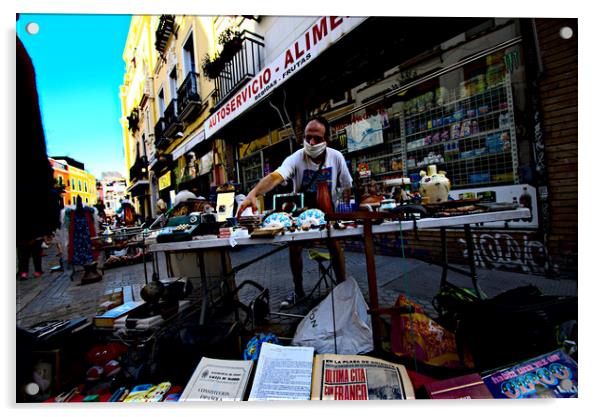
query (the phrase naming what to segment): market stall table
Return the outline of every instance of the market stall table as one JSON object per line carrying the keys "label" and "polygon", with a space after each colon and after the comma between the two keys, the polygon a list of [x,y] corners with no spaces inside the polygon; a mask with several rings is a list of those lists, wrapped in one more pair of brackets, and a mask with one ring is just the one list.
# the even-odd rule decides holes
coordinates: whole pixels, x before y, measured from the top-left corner
{"label": "market stall table", "polygon": [[[368,212],[346,213],[339,213],[329,216],[330,219],[343,220],[354,220],[364,222],[354,227],[348,227],[344,229],[327,228],[322,230],[316,229],[305,231],[286,232],[271,238],[262,238],[242,237],[236,238],[236,245],[243,245],[283,243],[304,241],[361,237],[364,243],[369,291],[370,312],[372,317],[375,347],[381,346],[381,337],[379,315],[392,313],[392,309],[380,309],[379,304],[373,243],[373,234],[391,233],[421,229],[441,229],[442,259],[442,285],[446,282],[447,270],[452,270],[462,273],[471,277],[477,296],[482,297],[478,286],[474,255],[472,236],[470,225],[527,218],[531,215],[528,208],[518,208],[513,210],[499,211],[444,217],[427,218],[416,220],[404,220],[384,221],[384,219],[398,216],[387,213],[372,213]],[[155,244],[149,242],[149,251],[166,254],[172,252],[193,252],[219,248],[225,249],[233,244],[229,238],[202,237],[194,240],[179,242]],[[470,272],[447,265],[446,234],[446,228],[464,227]],[[379,224],[373,224],[374,220],[383,222]]]}

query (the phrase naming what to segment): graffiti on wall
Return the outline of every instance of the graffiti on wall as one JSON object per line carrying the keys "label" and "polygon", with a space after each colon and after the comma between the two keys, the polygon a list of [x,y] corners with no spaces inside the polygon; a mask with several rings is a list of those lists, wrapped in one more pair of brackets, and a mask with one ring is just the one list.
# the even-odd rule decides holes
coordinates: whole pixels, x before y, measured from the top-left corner
{"label": "graffiti on wall", "polygon": [[[523,273],[544,274],[551,272],[559,272],[558,264],[552,263],[545,245],[541,240],[535,239],[532,232],[522,233],[518,232],[508,233],[492,231],[473,233],[474,253],[476,266],[491,269],[500,269]],[[438,249],[438,243],[432,248],[417,246],[417,242],[404,236],[403,243],[404,247],[403,254],[408,258],[439,261],[441,255]],[[400,234],[384,234],[375,236],[375,250],[379,255],[396,256],[402,256]],[[465,238],[459,238],[448,241],[449,256],[453,258],[456,253],[455,261],[459,261],[458,256],[468,260],[468,252]],[[362,241],[345,241],[345,250],[363,252],[364,248]],[[457,245],[451,243],[457,241]]]}
{"label": "graffiti on wall", "polygon": [[545,177],[546,166],[545,161],[545,147],[543,139],[543,134],[541,122],[541,117],[538,109],[534,109],[534,122],[533,149],[533,153],[535,161],[535,167],[537,172],[540,176]]}
{"label": "graffiti on wall", "polygon": [[[530,240],[525,232],[522,236],[522,241],[518,234],[512,235],[505,233],[474,233],[473,235],[475,262],[477,267],[498,268],[509,269],[526,273],[544,274],[549,270],[558,271],[558,265],[554,264],[550,265],[547,250],[543,243],[538,240]],[[468,252],[465,239],[461,238],[457,240],[463,247],[463,256],[468,259]]]}

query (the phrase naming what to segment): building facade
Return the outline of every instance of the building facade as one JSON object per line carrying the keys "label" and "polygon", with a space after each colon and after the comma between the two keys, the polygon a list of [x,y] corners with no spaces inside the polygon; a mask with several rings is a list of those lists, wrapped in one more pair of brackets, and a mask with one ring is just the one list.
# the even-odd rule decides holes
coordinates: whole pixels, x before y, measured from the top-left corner
{"label": "building facade", "polygon": [[91,206],[97,204],[96,179],[92,174],[85,170],[84,164],[69,157],[59,156],[55,156],[49,158],[57,183],[65,185],[65,193],[63,196],[64,205],[75,205],[77,197],[81,196],[83,203]]}
{"label": "building facade", "polygon": [[[165,15],[147,20],[158,57],[153,67],[154,85],[154,154],[149,160],[149,194],[169,201],[181,187],[211,196],[215,187],[231,180],[245,193],[300,146],[305,122],[314,115],[322,115],[331,122],[331,145],[342,151],[354,176],[357,202],[367,195],[388,193],[387,180],[409,177],[414,184],[428,165],[435,165],[450,178],[453,198],[477,198],[495,201],[513,201],[532,208],[533,216],[526,221],[492,224],[474,230],[477,262],[485,266],[533,273],[576,276],[577,262],[576,158],[577,136],[577,23],[576,19],[344,17],[288,17],[268,16],[194,17]],[[393,235],[378,237],[377,247],[384,253],[398,253],[402,238],[410,256],[436,260],[440,255],[439,232],[426,232],[419,237]],[[462,232],[447,234],[450,260],[463,263],[467,255]],[[264,210],[272,209],[270,194],[264,198]],[[272,194],[290,191],[291,185],[277,188]]]}
{"label": "building facade", "polygon": [[104,204],[104,211],[106,216],[114,216],[116,211],[120,206],[120,201],[125,198],[127,191],[127,180],[119,176],[103,176],[103,178],[98,181],[99,186],[98,187],[99,200]]}
{"label": "building facade", "polygon": [[131,196],[137,211],[143,218],[147,217],[151,207],[148,175],[148,158],[154,148],[151,143],[152,139],[149,119],[154,113],[154,99],[152,67],[157,58],[152,42],[153,38],[151,27],[156,17],[146,16],[133,16],[123,55],[126,66],[123,85],[119,88],[123,115],[121,121],[124,145],[127,191]]}
{"label": "building facade", "polygon": [[207,193],[214,180],[211,176],[213,168],[211,162],[200,168],[199,161],[209,161],[207,155],[212,153],[212,147],[183,151],[176,148],[184,142],[201,141],[203,132],[202,123],[209,113],[209,109],[212,104],[213,84],[199,74],[204,55],[212,54],[214,49],[213,22],[212,17],[163,15],[159,16],[133,16],[124,54],[126,73],[121,90],[123,117],[124,142],[126,153],[126,164],[129,174],[128,189],[143,217],[156,216],[156,202],[160,197],[170,205],[179,188],[196,188],[196,193]]}
{"label": "building facade", "polygon": [[55,180],[55,186],[59,189],[63,191],[61,198],[61,208],[71,204],[71,183],[70,183],[68,166],[62,163],[51,158],[48,159],[50,163],[53,171],[53,176]]}

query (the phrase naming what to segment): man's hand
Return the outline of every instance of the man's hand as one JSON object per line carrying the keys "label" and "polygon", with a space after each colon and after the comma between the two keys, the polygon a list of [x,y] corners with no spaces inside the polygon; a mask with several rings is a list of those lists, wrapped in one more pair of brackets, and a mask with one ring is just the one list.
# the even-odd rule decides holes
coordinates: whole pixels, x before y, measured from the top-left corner
{"label": "man's hand", "polygon": [[237,220],[241,218],[240,217],[242,213],[246,208],[251,207],[254,215],[257,211],[257,201],[255,196],[251,194],[249,194],[242,202],[239,207],[236,216]]}
{"label": "man's hand", "polygon": [[256,195],[263,195],[270,191],[284,180],[282,176],[277,172],[273,172],[263,178],[251,191],[243,201],[240,205],[237,212],[236,218],[239,219],[241,214],[244,210],[250,206],[254,214],[257,212],[257,204]]}

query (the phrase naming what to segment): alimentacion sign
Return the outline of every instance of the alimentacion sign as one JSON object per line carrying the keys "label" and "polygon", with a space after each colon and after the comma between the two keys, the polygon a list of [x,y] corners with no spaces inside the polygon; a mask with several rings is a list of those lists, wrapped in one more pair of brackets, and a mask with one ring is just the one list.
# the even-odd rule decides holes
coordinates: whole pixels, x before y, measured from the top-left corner
{"label": "alimentacion sign", "polygon": [[366,17],[352,17],[330,16],[319,18],[288,48],[270,64],[265,67],[226,103],[208,118],[204,123],[205,139],[210,137],[230,122],[271,93],[275,88],[283,83],[292,75],[313,60],[330,46],[364,21]]}

